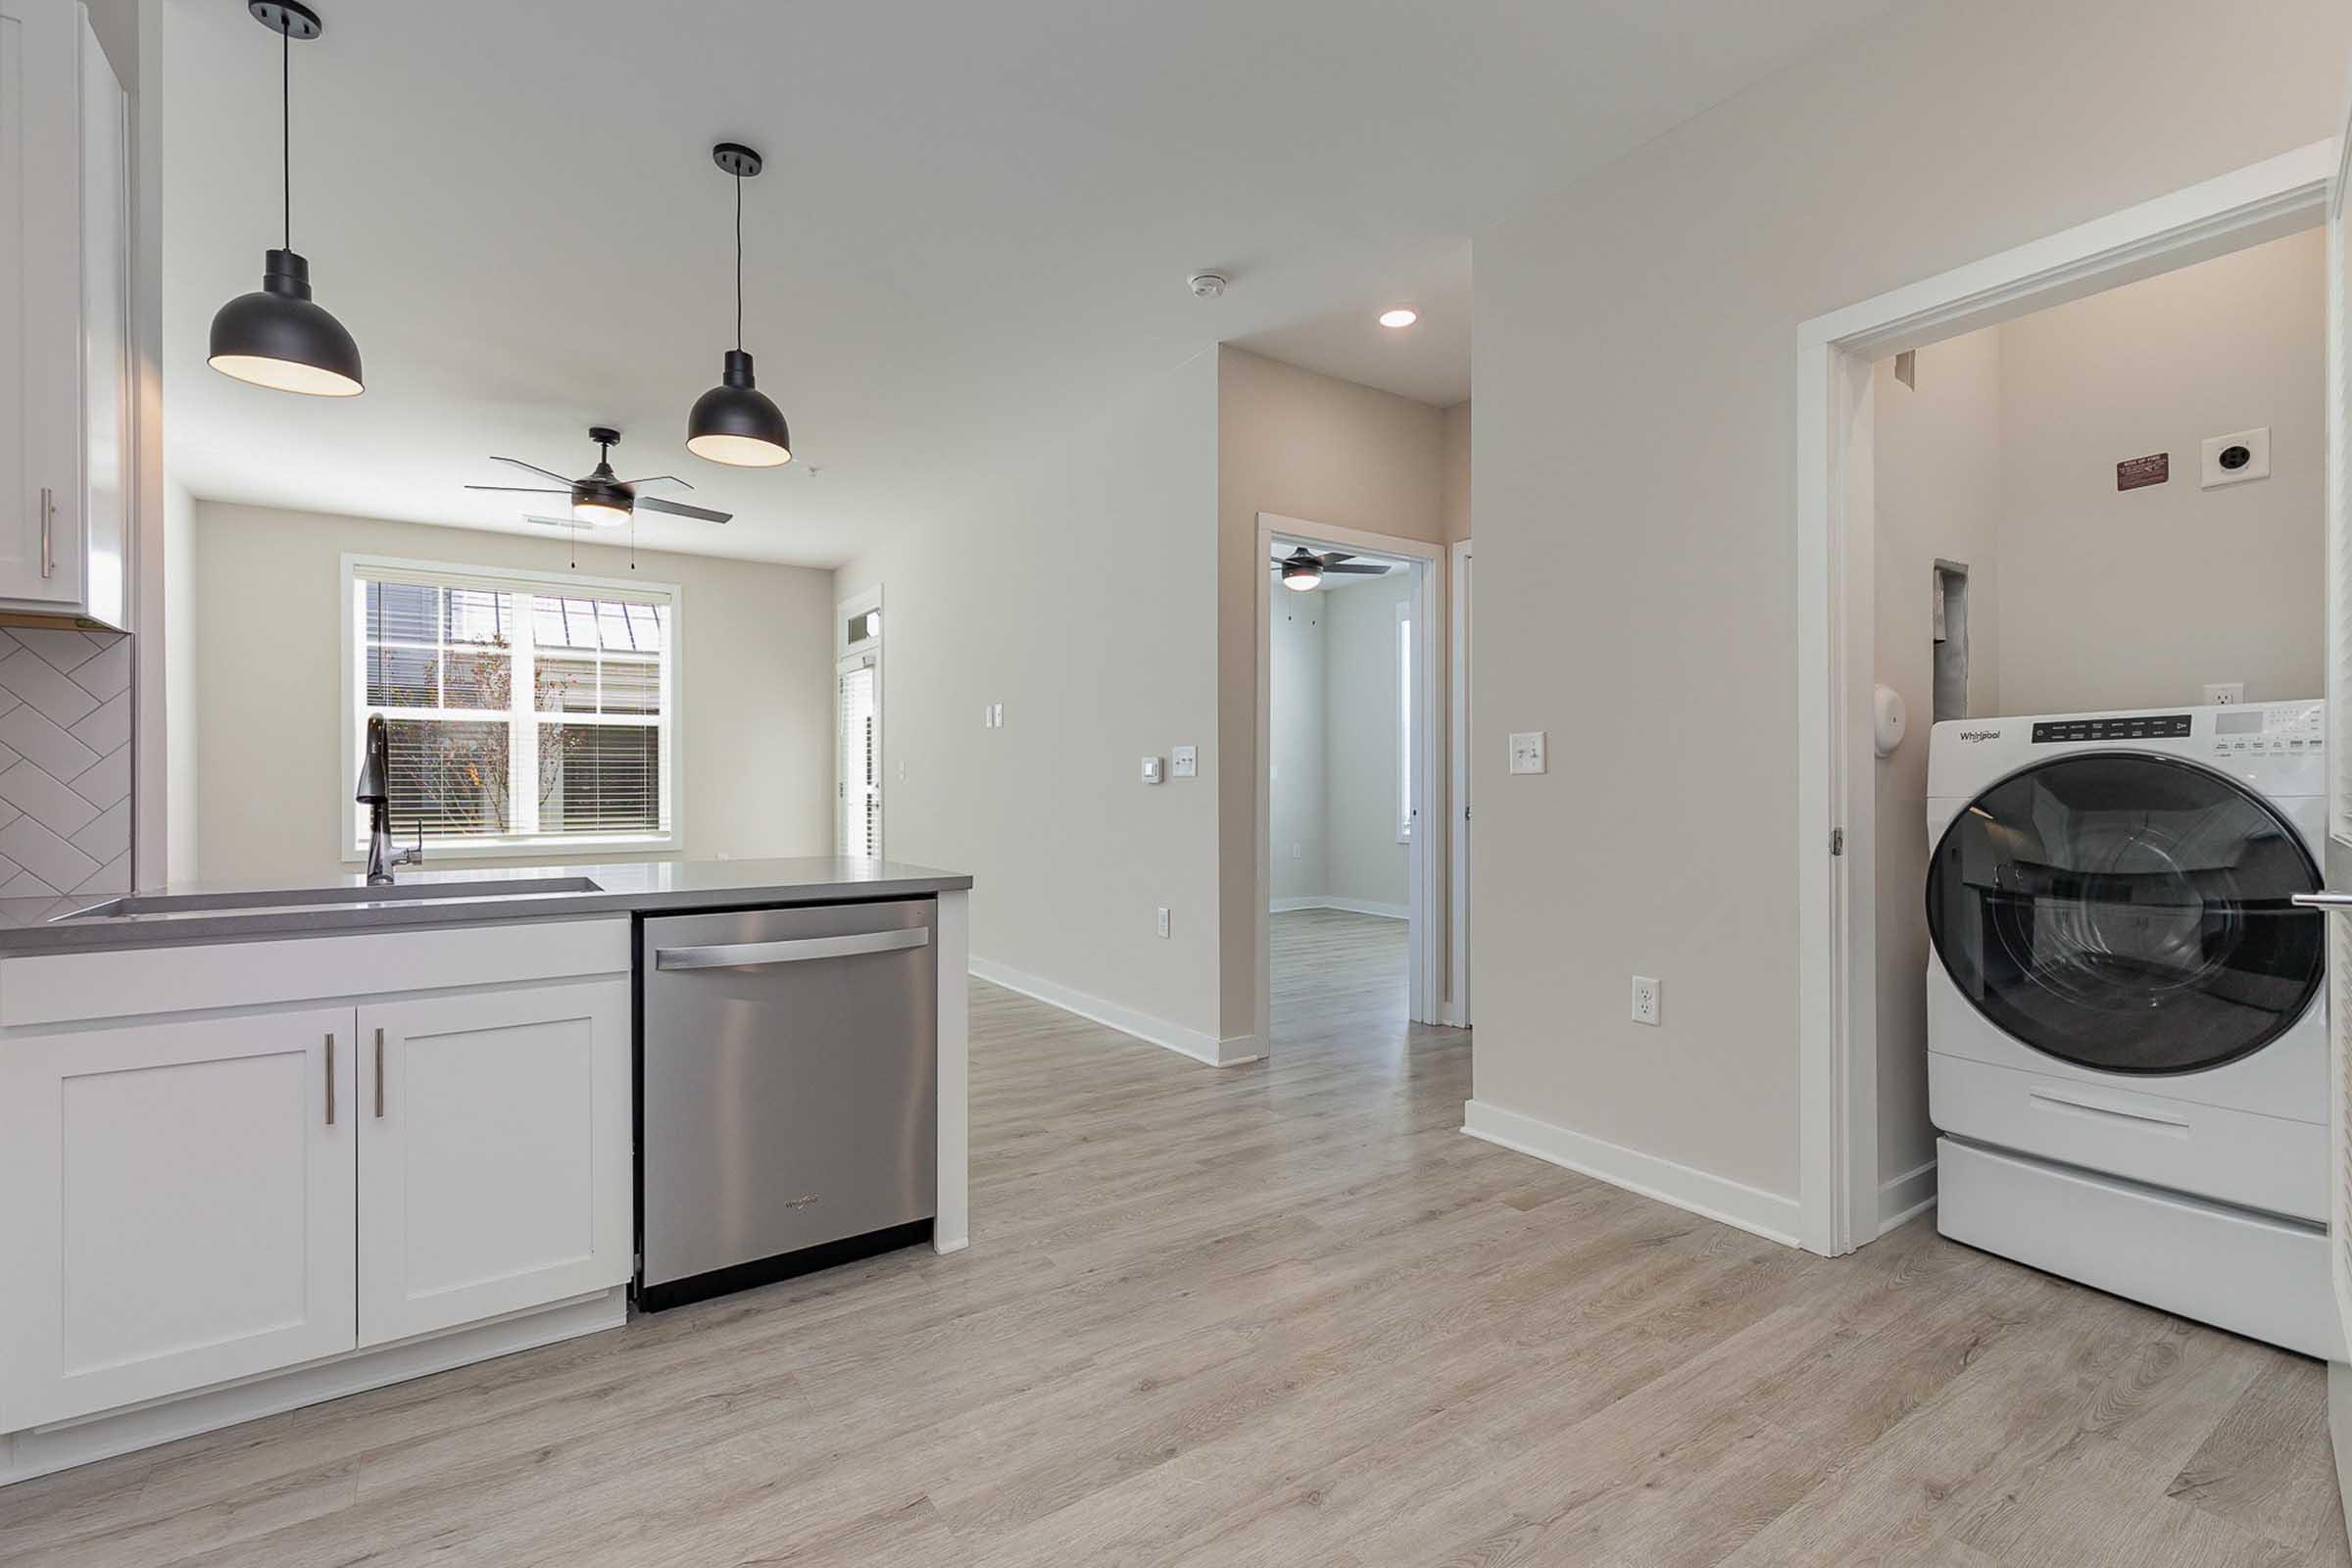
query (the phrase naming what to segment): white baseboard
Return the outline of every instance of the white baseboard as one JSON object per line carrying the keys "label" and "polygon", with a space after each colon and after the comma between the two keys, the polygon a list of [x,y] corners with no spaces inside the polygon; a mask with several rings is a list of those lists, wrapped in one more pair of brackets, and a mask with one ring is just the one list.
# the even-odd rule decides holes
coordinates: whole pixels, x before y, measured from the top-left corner
{"label": "white baseboard", "polygon": [[974,955],[967,965],[973,976],[1213,1066],[1233,1066],[1259,1059],[1264,1053],[1254,1034],[1224,1039],[1146,1013]]}
{"label": "white baseboard", "polygon": [[1409,905],[1390,904],[1326,895],[1315,895],[1269,900],[1269,911],[1275,913],[1316,909],[1327,909],[1402,920],[1411,918]]}
{"label": "white baseboard", "polygon": [[2352,1517],[2352,1368],[2343,1363],[2331,1361],[2328,1364],[2327,1385],[2327,1411],[2340,1498],[2344,1501],[2348,1517]]}
{"label": "white baseboard", "polygon": [[621,1325],[628,1315],[625,1285],[608,1291],[432,1336],[366,1349],[219,1387],[57,1425],[0,1436],[0,1486],[271,1414]]}
{"label": "white baseboard", "polygon": [[1878,1236],[1885,1236],[1934,1205],[1936,1200],[1936,1162],[1932,1158],[1909,1170],[1883,1182],[1880,1191]]}
{"label": "white baseboard", "polygon": [[1464,1134],[1559,1165],[1789,1247],[1797,1248],[1802,1206],[1796,1198],[1772,1193],[1474,1100],[1465,1102]]}

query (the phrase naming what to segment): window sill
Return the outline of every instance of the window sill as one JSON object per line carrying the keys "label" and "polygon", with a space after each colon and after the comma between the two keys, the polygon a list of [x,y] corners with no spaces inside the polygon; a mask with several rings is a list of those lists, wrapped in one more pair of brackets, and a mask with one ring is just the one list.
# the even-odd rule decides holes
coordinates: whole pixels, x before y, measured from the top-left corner
{"label": "window sill", "polygon": [[[446,860],[525,859],[540,856],[564,858],[618,855],[634,856],[675,852],[682,848],[682,838],[675,833],[589,836],[571,835],[525,837],[485,840],[424,840],[425,867]],[[340,858],[348,864],[365,862],[368,849],[364,842],[346,845]],[[415,847],[416,839],[395,836],[396,848]]]}

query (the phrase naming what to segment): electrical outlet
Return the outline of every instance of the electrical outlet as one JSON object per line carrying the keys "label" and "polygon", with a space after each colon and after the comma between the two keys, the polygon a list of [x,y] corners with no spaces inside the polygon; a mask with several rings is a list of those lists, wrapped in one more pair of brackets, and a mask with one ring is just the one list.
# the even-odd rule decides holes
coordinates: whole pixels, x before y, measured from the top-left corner
{"label": "electrical outlet", "polygon": [[1156,909],[1156,935],[1164,940],[1170,936],[1171,922],[1171,910],[1163,906]]}
{"label": "electrical outlet", "polygon": [[2203,687],[2203,703],[2208,706],[2240,704],[2244,701],[2245,691],[2243,682],[2206,683]]}
{"label": "electrical outlet", "polygon": [[1661,1020],[1661,982],[1653,977],[1635,975],[1632,982],[1632,1001],[1631,1015],[1634,1022],[1649,1026],[1658,1026]]}

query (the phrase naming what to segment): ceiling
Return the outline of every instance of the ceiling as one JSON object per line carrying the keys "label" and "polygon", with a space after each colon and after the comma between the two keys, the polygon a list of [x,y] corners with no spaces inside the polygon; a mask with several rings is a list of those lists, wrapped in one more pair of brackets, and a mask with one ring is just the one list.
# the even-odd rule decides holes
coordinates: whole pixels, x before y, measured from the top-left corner
{"label": "ceiling", "polygon": [[[919,9],[718,0],[683,10],[635,0],[569,0],[562,7],[324,0],[325,37],[294,48],[294,248],[310,257],[317,295],[358,337],[369,387],[358,400],[305,399],[249,388],[204,367],[206,325],[221,301],[258,286],[263,250],[278,242],[277,43],[232,0],[166,0],[166,449],[172,475],[201,497],[532,532],[515,508],[460,488],[508,477],[488,453],[585,473],[590,422],[621,427],[620,473],[680,472],[697,502],[738,514],[729,526],[640,519],[644,546],[834,565],[904,520],[953,511],[975,484],[1119,388],[1223,341],[1440,405],[1469,392],[1471,229],[1531,193],[1569,181],[1807,53],[1888,0],[1588,0],[1538,6],[1412,0],[1368,9],[1345,0],[1026,0]],[[796,463],[779,472],[724,469],[683,452],[683,417],[730,344],[732,183],[709,160],[720,138],[750,141],[769,162],[745,188],[747,346],[793,425]],[[1223,299],[1195,300],[1184,279],[1204,267],[1231,274]],[[1400,301],[1423,312],[1414,328],[1386,332],[1371,317]]]}

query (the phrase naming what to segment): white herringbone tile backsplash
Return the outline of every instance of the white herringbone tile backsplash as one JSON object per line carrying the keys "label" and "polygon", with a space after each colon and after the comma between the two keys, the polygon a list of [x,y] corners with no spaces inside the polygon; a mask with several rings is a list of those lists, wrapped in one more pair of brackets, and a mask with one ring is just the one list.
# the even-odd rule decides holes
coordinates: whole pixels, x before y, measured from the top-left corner
{"label": "white herringbone tile backsplash", "polygon": [[123,635],[67,629],[0,628],[0,900],[125,893],[130,887],[130,640]]}

